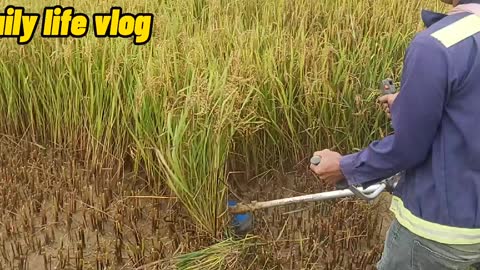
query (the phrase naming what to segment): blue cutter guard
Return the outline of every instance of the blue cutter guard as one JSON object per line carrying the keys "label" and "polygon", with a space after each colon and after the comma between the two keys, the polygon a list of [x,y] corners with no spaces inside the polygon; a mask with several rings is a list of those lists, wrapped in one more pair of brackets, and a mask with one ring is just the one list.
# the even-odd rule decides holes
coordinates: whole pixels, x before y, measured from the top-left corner
{"label": "blue cutter guard", "polygon": [[[253,229],[253,217],[252,213],[245,213],[243,214],[234,214],[232,218],[231,224],[236,235],[245,235]],[[237,205],[237,202],[229,199],[228,203],[228,207],[232,207]]]}

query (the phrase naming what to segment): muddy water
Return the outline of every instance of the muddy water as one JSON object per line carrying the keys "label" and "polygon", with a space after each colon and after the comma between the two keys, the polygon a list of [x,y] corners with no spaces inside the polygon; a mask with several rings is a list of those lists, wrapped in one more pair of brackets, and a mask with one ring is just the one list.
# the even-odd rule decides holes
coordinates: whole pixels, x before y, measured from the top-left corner
{"label": "muddy water", "polygon": [[[145,176],[134,175],[119,168],[92,168],[63,150],[46,149],[38,145],[0,136],[0,269],[134,269],[146,264],[151,265],[147,269],[170,269],[169,260],[174,254],[196,250],[214,242],[197,230],[180,205],[167,190],[160,194],[150,194]],[[259,238],[259,245],[244,252],[231,269],[370,269],[380,256],[384,231],[386,201],[370,204],[349,199],[344,199],[333,202],[311,203],[255,212],[255,233]],[[238,181],[233,190],[242,200],[267,200],[329,190],[305,171],[298,170],[287,174],[269,174],[251,181]]]}
{"label": "muddy water", "polygon": [[2,222],[0,226],[0,265],[2,269],[128,269],[169,257],[180,247],[187,250],[196,248],[195,243],[205,241],[189,221],[179,207],[178,203],[167,194],[156,195],[146,192],[146,180],[113,168],[89,169],[85,165],[62,152],[44,149],[40,146],[24,142],[13,142],[0,137],[0,213]]}

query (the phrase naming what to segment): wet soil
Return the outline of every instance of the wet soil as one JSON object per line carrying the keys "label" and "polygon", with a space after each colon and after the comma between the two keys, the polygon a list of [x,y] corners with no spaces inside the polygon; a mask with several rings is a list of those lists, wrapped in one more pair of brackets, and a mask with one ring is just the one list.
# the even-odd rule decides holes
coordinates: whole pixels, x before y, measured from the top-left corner
{"label": "wet soil", "polygon": [[[134,174],[121,167],[96,167],[75,158],[75,154],[0,135],[0,269],[172,269],[170,259],[174,255],[199,249],[215,242],[211,238],[199,231],[172,194],[166,189],[154,195],[147,186],[151,179],[144,175]],[[237,264],[229,269],[371,269],[380,257],[383,239],[390,217],[387,211],[389,197],[385,195],[372,204],[348,198],[325,202],[308,203],[257,211],[254,215],[255,225],[253,233],[259,240],[259,244],[245,251]],[[260,177],[247,180],[233,180],[231,198],[244,201],[261,201],[332,190],[310,174],[301,163],[292,173],[270,172]]]}

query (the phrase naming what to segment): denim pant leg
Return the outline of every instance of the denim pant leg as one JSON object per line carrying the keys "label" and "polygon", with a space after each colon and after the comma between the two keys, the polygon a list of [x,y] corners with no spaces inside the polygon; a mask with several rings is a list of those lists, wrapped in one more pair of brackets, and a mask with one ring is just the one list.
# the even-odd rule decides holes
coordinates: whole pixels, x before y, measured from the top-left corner
{"label": "denim pant leg", "polygon": [[377,264],[377,270],[412,270],[411,264],[412,258],[412,248],[413,239],[411,235],[407,233],[405,228],[399,224],[395,219],[390,226],[388,230],[381,259]]}
{"label": "denim pant leg", "polygon": [[475,265],[480,262],[480,244],[472,245],[449,245],[443,244],[426,239],[418,237],[414,242],[413,250],[415,269],[422,270],[437,269],[441,270],[446,269],[471,270],[477,269]]}
{"label": "denim pant leg", "polygon": [[388,232],[384,248],[384,252],[380,261],[377,265],[379,270],[446,270],[454,269],[463,270],[474,270],[473,265],[480,263],[480,245],[469,245],[463,246],[447,245],[432,241],[418,236],[412,233],[394,220]]}

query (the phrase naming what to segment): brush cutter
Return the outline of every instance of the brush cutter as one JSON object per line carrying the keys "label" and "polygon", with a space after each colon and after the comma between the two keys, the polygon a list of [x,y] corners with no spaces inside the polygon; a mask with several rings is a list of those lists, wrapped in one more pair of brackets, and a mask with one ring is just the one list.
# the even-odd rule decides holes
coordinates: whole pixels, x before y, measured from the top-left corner
{"label": "brush cutter", "polygon": [[[360,186],[348,186],[345,180],[336,185],[336,191],[331,191],[286,198],[261,202],[253,201],[249,203],[237,203],[233,201],[229,201],[229,212],[233,215],[232,226],[236,234],[242,235],[245,234],[253,229],[253,217],[252,212],[257,210],[283,206],[299,203],[315,202],[355,196],[363,200],[370,201],[375,199],[383,192],[392,192],[396,186],[400,177],[400,173],[370,185],[368,183]],[[317,165],[320,163],[321,159],[319,156],[313,156],[310,160],[312,164]]]}
{"label": "brush cutter", "polygon": [[[257,210],[299,203],[313,202],[329,200],[348,197],[355,196],[363,200],[370,201],[378,197],[382,192],[386,191],[390,193],[394,190],[400,177],[400,173],[380,181],[375,181],[359,186],[348,185],[345,180],[337,184],[335,191],[324,192],[274,200],[261,202],[253,201],[249,203],[237,203],[234,201],[228,201],[229,211],[233,215],[232,226],[236,234],[241,235],[245,234],[253,229],[253,217],[252,212]],[[396,89],[391,79],[384,79],[380,85],[380,90],[382,95],[395,93]],[[321,156],[314,156],[310,159],[310,163],[314,165],[319,165],[321,161]]]}

